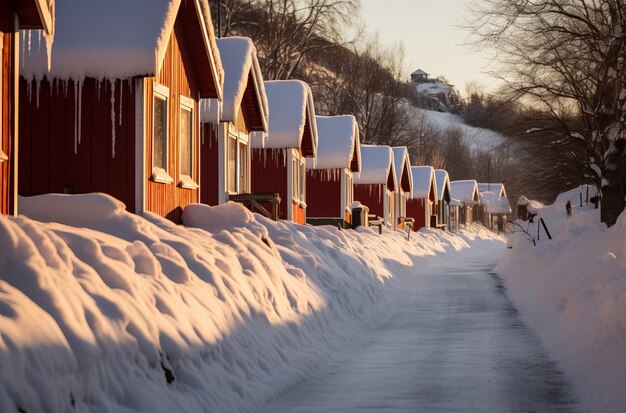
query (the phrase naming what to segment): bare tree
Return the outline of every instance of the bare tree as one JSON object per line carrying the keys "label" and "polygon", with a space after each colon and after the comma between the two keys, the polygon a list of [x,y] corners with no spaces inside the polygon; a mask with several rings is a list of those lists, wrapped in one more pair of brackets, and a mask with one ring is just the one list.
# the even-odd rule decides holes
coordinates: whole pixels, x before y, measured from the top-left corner
{"label": "bare tree", "polygon": [[580,168],[602,188],[602,221],[612,226],[624,208],[624,176],[626,169],[626,57],[626,7],[622,0],[476,0],[473,6],[474,14],[470,25],[478,46],[495,48],[501,66],[500,75],[507,82],[510,93],[544,109],[548,116],[543,125],[528,132],[552,136],[546,148],[555,152],[559,159],[558,165]]}

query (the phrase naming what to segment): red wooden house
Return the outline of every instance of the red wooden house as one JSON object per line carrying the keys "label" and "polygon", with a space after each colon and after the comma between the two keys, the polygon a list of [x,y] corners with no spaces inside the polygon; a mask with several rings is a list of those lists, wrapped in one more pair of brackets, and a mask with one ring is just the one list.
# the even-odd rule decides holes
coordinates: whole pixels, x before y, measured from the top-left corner
{"label": "red wooden house", "polygon": [[319,143],[318,141],[317,159],[307,159],[306,189],[307,193],[307,223],[318,225],[339,225],[344,228],[349,227],[352,221],[352,212],[349,207],[353,202],[354,189],[353,184],[353,173],[359,173],[361,165],[359,130],[354,116],[346,115],[333,117],[316,116]]}
{"label": "red wooden house", "polygon": [[410,195],[410,199],[407,202],[407,215],[415,219],[415,229],[431,226],[431,217],[435,212],[438,198],[437,187],[434,169],[430,166],[412,166],[411,170],[413,178],[413,190]]}
{"label": "red wooden house", "polygon": [[435,169],[435,179],[437,186],[437,194],[438,196],[436,212],[438,223],[448,229],[450,228],[450,203],[451,199],[450,194],[450,183],[447,171],[440,169]]}
{"label": "red wooden house", "polygon": [[451,198],[453,198],[459,202],[459,209],[458,224],[467,226],[473,222],[473,210],[479,203],[479,195],[477,183],[475,180],[461,180],[459,181],[453,181],[450,183],[451,191]]}
{"label": "red wooden house", "polygon": [[[19,29],[32,29],[43,30],[45,36],[50,40],[53,24],[53,15],[51,6],[47,0],[17,0],[0,2],[0,156],[0,214],[17,214],[18,154],[18,136],[19,78],[19,67],[18,56],[21,51]],[[37,32],[34,36],[40,36],[41,32]]]}
{"label": "red wooden house", "polygon": [[385,225],[390,228],[395,228],[394,209],[395,211],[395,192],[397,183],[395,173],[393,152],[390,146],[367,145],[363,144],[361,147],[361,153],[362,165],[360,173],[355,174],[354,181],[354,196],[355,200],[368,207],[370,213],[378,216],[382,218]]}
{"label": "red wooden house", "polygon": [[201,148],[201,202],[210,205],[222,204],[228,201],[230,195],[250,192],[251,186],[250,161],[251,161],[250,135],[255,132],[266,133],[268,126],[268,111],[266,95],[255,47],[250,39],[241,37],[230,37],[216,40],[224,71],[224,79],[223,100],[220,105],[216,100],[205,100],[201,102],[202,133]]}
{"label": "red wooden house", "polygon": [[[87,0],[75,1],[59,0],[56,6],[55,40],[49,51],[47,46],[36,47],[24,56],[24,73],[21,90],[20,123],[21,135],[19,193],[25,196],[54,192],[65,193],[105,192],[123,201],[129,211],[140,213],[151,211],[179,223],[183,206],[199,201],[199,98],[222,98],[222,69],[215,43],[207,0]],[[51,52],[51,66],[45,65],[45,57]]]}
{"label": "red wooden house", "polygon": [[407,212],[407,202],[413,189],[413,178],[411,172],[411,168],[408,151],[407,147],[393,147],[394,159],[394,166],[397,183],[395,194],[395,214],[394,219],[395,225],[400,228],[404,228],[404,218],[408,217]]}
{"label": "red wooden house", "polygon": [[285,81],[265,81],[265,87],[269,110],[269,131],[266,139],[256,136],[251,140],[253,149],[251,171],[252,192],[257,193],[265,192],[278,193],[281,199],[279,214],[280,218],[303,224],[306,220],[306,158],[316,158],[318,138],[312,94],[307,84],[298,80],[287,80]]}

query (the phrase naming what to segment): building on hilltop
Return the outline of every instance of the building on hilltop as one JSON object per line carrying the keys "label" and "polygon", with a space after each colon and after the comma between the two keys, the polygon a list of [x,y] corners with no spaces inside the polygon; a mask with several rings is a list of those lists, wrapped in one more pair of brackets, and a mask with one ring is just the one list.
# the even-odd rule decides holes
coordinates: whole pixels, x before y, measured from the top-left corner
{"label": "building on hilltop", "polygon": [[455,112],[458,108],[460,101],[458,94],[454,86],[443,79],[433,79],[429,78],[429,74],[420,69],[412,72],[410,82],[414,85],[420,101],[420,106],[429,109],[444,112]]}

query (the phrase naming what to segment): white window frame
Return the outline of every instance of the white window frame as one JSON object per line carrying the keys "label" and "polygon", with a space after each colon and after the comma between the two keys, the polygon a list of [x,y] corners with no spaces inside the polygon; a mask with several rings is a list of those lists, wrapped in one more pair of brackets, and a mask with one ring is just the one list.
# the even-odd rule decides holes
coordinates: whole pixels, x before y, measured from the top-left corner
{"label": "white window frame", "polygon": [[[249,135],[246,133],[238,131],[235,125],[230,121],[226,132],[225,147],[225,166],[224,170],[225,176],[225,192],[230,195],[243,193],[244,188],[249,191],[250,185],[250,170]],[[229,167],[229,139],[233,139],[235,146],[235,180],[234,191],[229,189],[230,184]],[[244,144],[246,148],[246,168],[248,172],[247,176],[242,178],[241,174],[242,170],[242,160],[240,154],[240,144]]]}
{"label": "white window frame", "polygon": [[[179,119],[179,123],[183,120],[179,112],[183,110],[190,112],[191,118],[191,163],[190,167],[191,171],[191,175],[179,174],[179,181],[178,186],[187,189],[197,189],[199,186],[194,176],[194,173],[197,161],[196,151],[195,146],[196,148],[195,120],[195,101],[187,96],[179,95],[179,109],[178,113]],[[180,123],[179,125],[179,148],[178,165],[179,171],[182,171],[182,152],[181,147],[183,138],[180,134]]]}
{"label": "white window frame", "polygon": [[[3,152],[4,138],[2,133],[3,129],[3,106],[4,96],[0,96],[0,163],[4,162],[4,161],[8,160],[8,156]],[[3,89],[3,69],[4,65],[3,56],[3,48],[4,34],[0,32],[0,91],[4,90]]]}
{"label": "white window frame", "polygon": [[[168,170],[169,160],[169,150],[168,152],[170,138],[169,133],[169,116],[170,96],[169,89],[167,86],[154,82],[153,85],[152,110],[152,132],[151,136],[152,144],[152,181],[160,183],[172,183],[173,179],[170,175]],[[165,163],[164,168],[155,166],[155,117],[154,115],[155,101],[157,99],[165,100],[166,108],[165,140],[164,145]]]}

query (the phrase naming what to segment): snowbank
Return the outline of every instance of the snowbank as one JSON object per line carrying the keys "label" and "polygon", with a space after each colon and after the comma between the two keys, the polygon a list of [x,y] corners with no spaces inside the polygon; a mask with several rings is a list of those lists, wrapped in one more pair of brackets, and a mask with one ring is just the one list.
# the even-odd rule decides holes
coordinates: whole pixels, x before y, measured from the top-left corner
{"label": "snowbank", "polygon": [[[592,204],[579,207],[579,188],[560,195],[553,205],[537,208],[539,218],[543,218],[554,240],[548,240],[542,228],[537,247],[528,241],[529,235],[517,232],[510,240],[512,248],[506,252],[496,269],[504,278],[510,296],[527,321],[536,329],[547,347],[561,363],[567,375],[572,380],[584,406],[589,412],[626,412],[626,358],[623,353],[626,348],[626,212],[621,215],[616,225],[608,230],[599,220],[599,210],[594,209]],[[538,217],[534,224],[522,223],[523,228],[536,237]],[[573,208],[573,218],[566,218],[565,202],[571,201]]]}
{"label": "snowbank", "polygon": [[165,412],[248,411],[286,388],[328,357],[357,331],[360,324],[385,308],[386,294],[395,277],[413,273],[430,257],[467,248],[472,239],[496,237],[484,229],[475,229],[460,237],[430,230],[414,234],[408,242],[404,233],[386,231],[381,237],[367,227],[356,231],[341,231],[333,227],[314,227],[266,220],[233,203],[219,206],[190,205],[182,216],[188,227],[177,226],[151,213],[144,218],[126,212],[123,205],[104,194],[74,196],[52,195],[20,199],[21,209],[44,224],[23,216],[0,220],[0,411],[55,412]]}

